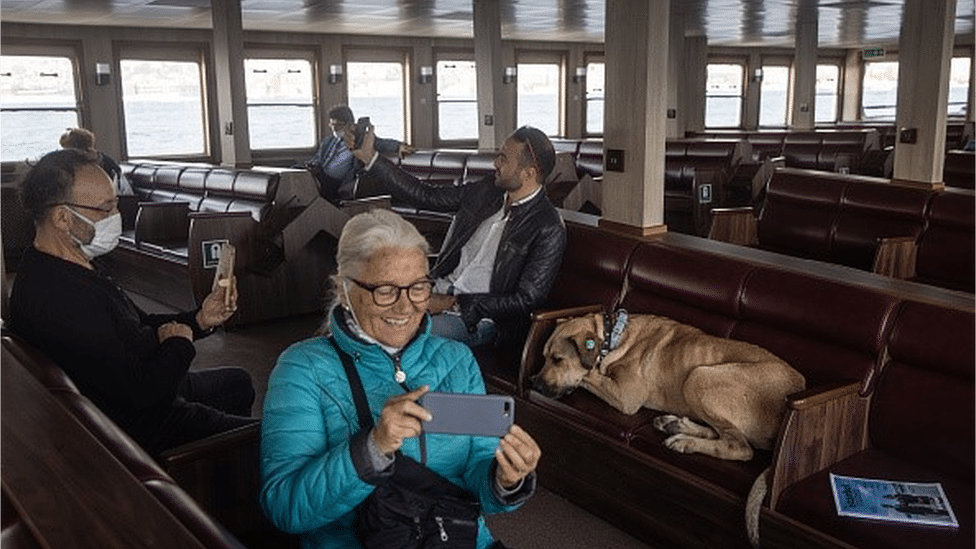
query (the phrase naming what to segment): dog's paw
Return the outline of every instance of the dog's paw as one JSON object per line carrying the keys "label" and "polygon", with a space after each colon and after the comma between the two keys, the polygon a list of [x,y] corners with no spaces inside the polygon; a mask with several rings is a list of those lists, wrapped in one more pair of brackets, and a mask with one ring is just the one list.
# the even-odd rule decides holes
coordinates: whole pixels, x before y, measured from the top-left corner
{"label": "dog's paw", "polygon": [[680,418],[677,416],[668,414],[664,414],[654,418],[652,422],[653,427],[662,432],[673,435],[680,432]]}
{"label": "dog's paw", "polygon": [[701,442],[700,439],[683,434],[677,434],[667,438],[664,442],[665,446],[671,450],[676,452],[685,454],[698,452],[698,446]]}

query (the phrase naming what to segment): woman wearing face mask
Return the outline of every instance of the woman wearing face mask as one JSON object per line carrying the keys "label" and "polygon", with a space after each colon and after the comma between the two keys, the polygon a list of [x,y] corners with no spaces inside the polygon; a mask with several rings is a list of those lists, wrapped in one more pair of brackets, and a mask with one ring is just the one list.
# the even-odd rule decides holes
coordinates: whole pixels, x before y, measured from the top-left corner
{"label": "woman wearing face mask", "polygon": [[[259,497],[269,519],[282,530],[302,534],[302,549],[377,547],[368,542],[371,530],[354,527],[361,505],[377,487],[396,479],[418,462],[476,498],[485,514],[512,510],[533,493],[540,448],[528,433],[515,424],[502,439],[423,433],[421,424],[431,416],[416,402],[425,392],[485,393],[481,371],[466,344],[430,335],[430,320],[426,310],[432,287],[427,268],[427,242],[410,223],[389,210],[372,210],[349,219],[342,232],[337,249],[338,270],[333,280],[336,302],[320,335],[292,346],[281,355],[269,381],[262,423],[262,489]],[[353,368],[361,380],[373,426],[361,427],[346,367]],[[428,547],[414,538],[422,534],[397,522],[381,527],[384,535],[404,535],[379,547]],[[467,532],[471,549],[497,546],[480,516]],[[416,529],[430,535],[450,543],[455,533],[445,520],[435,525],[417,519]]]}
{"label": "woman wearing face mask", "polygon": [[20,200],[34,220],[36,232],[32,247],[26,250],[10,295],[10,329],[41,350],[67,372],[81,391],[149,452],[155,455],[168,448],[256,421],[248,416],[255,395],[248,372],[237,367],[187,372],[195,353],[193,339],[204,336],[223,323],[236,311],[236,280],[210,293],[199,310],[172,315],[149,315],[138,308],[117,284],[100,272],[93,259],[115,248],[123,227],[112,182],[98,164],[97,152],[66,149],[46,154],[30,169],[20,187]]}

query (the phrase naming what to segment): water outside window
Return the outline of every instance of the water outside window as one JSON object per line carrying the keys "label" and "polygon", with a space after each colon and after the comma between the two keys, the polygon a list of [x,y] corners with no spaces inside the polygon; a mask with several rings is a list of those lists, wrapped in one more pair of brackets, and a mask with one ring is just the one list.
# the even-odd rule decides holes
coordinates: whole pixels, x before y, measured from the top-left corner
{"label": "water outside window", "polygon": [[790,69],[786,66],[762,66],[762,80],[760,88],[760,98],[759,125],[763,127],[785,127],[788,122],[788,107],[790,76]]}
{"label": "water outside window", "polygon": [[837,117],[839,94],[839,77],[840,71],[839,66],[830,64],[817,65],[816,78],[816,91],[815,122],[820,123],[832,123],[837,121]]}
{"label": "water outside window", "polygon": [[739,127],[741,123],[743,80],[743,66],[739,64],[708,64],[707,71],[705,117],[705,127]]}
{"label": "water outside window", "polygon": [[404,65],[399,62],[347,62],[348,104],[357,119],[361,117],[369,117],[378,137],[394,139],[404,141],[406,128]]}
{"label": "water outside window", "polygon": [[592,62],[586,64],[586,114],[585,129],[586,135],[602,135],[604,126],[604,108],[605,62]]}
{"label": "water outside window", "polygon": [[76,95],[74,67],[69,57],[18,56],[0,55],[0,126],[4,130],[0,139],[0,161],[19,161],[36,158],[60,147],[59,138],[66,128],[79,126],[79,119]]}
{"label": "water outside window", "polygon": [[898,77],[898,62],[866,62],[863,79],[862,116],[863,120],[881,120],[894,121],[896,114]]}
{"label": "water outside window", "polygon": [[438,140],[465,140],[478,138],[478,119],[475,64],[473,61],[439,60],[435,67],[437,92]]}
{"label": "water outside window", "polygon": [[246,59],[244,63],[250,145],[251,149],[306,148],[316,146],[315,112],[313,99],[314,89],[311,63],[304,59]]}
{"label": "water outside window", "polygon": [[954,57],[951,61],[949,83],[948,106],[948,116],[953,117],[966,117],[967,97],[968,92],[971,66],[971,61],[969,57]]}
{"label": "water outside window", "polygon": [[561,83],[560,68],[558,64],[550,63],[518,63],[517,68],[517,94],[518,98],[517,109],[517,126],[527,125],[536,127],[550,137],[561,134],[560,123],[560,95]]}
{"label": "water outside window", "polygon": [[207,153],[201,67],[199,63],[182,61],[157,61],[122,59],[120,65],[126,144],[128,157],[144,157],[174,155],[203,155]]}

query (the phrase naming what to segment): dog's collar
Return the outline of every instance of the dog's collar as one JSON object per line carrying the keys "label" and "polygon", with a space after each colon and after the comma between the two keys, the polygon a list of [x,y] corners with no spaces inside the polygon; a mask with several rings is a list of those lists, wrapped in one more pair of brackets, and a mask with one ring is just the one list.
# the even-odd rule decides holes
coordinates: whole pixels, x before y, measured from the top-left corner
{"label": "dog's collar", "polygon": [[616,311],[614,315],[608,314],[604,314],[604,335],[599,354],[599,361],[611,351],[618,347],[624,331],[628,322],[628,314],[626,310],[621,308]]}

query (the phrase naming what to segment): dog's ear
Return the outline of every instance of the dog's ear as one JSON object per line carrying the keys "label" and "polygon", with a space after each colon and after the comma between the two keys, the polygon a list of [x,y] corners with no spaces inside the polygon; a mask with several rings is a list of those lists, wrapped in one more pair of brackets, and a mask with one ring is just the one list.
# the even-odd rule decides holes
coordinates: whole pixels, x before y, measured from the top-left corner
{"label": "dog's ear", "polygon": [[587,330],[581,333],[575,334],[569,338],[576,348],[582,365],[587,369],[593,369],[597,364],[601,343],[595,332]]}

